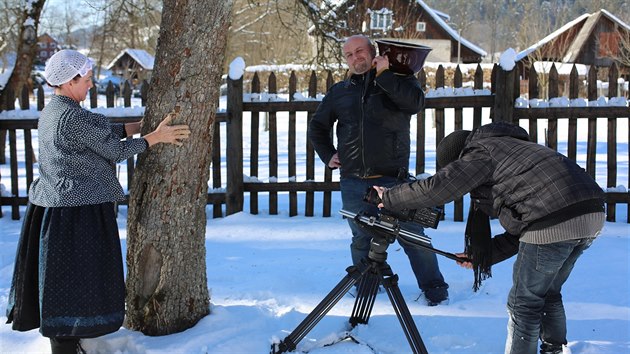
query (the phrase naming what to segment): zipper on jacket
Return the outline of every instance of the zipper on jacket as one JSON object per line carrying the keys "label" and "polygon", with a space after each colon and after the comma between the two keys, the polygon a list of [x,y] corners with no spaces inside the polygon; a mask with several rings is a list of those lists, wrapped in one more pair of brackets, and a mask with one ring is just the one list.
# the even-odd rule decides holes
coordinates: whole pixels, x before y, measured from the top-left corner
{"label": "zipper on jacket", "polygon": [[365,107],[367,92],[369,87],[369,83],[368,81],[371,70],[364,74],[363,75],[363,82],[361,98],[361,112],[360,123],[361,145],[362,172],[362,177],[369,177],[365,160],[364,125],[365,111]]}

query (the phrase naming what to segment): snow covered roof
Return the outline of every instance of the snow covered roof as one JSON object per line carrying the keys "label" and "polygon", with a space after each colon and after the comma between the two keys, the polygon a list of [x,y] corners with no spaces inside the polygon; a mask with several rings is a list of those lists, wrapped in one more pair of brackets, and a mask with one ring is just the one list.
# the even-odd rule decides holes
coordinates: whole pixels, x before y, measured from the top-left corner
{"label": "snow covered roof", "polygon": [[445,30],[453,39],[459,42],[464,46],[470,49],[475,52],[481,56],[487,55],[487,52],[460,36],[460,34],[448,25],[440,15],[423,1],[421,0],[416,0],[417,3],[435,20],[437,24]]}
{"label": "snow covered roof", "polygon": [[133,58],[140,66],[146,70],[153,70],[154,62],[155,58],[150,54],[144,50],[140,49],[135,49],[127,48],[120,52],[117,57],[112,60],[110,64],[105,68],[110,70],[121,57],[127,54]]}
{"label": "snow covered roof", "polygon": [[[465,39],[445,22],[445,19],[450,19],[450,16],[442,12],[435,10],[429,6],[422,0],[416,0],[417,4],[421,6],[435,21],[442,28],[456,41],[460,42],[464,46],[481,56],[487,55],[487,52]],[[324,18],[332,17],[336,17],[336,11],[346,4],[347,0],[328,0],[327,3],[331,8],[330,12],[325,15]],[[311,33],[315,26],[311,26],[307,32]]]}
{"label": "snow covered roof", "polygon": [[563,61],[568,62],[574,61],[583,42],[592,29],[598,19],[602,15],[606,17],[626,30],[630,31],[630,27],[618,18],[606,10],[603,9],[592,14],[584,14],[569,22],[531,46],[520,52],[515,56],[515,61],[520,61],[544,45],[552,41],[570,29],[584,21],[586,22],[581,31],[589,32],[584,34],[580,33],[576,38],[581,38],[581,40],[573,43],[567,51]]}

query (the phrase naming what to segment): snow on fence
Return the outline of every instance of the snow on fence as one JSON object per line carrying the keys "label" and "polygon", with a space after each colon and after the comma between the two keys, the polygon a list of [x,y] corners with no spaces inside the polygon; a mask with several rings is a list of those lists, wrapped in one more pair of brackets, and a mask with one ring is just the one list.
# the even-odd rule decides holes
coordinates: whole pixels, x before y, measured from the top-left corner
{"label": "snow on fence", "polygon": [[[529,101],[520,97],[520,75],[515,70],[505,71],[495,64],[490,77],[485,77],[479,65],[471,82],[463,82],[462,72],[456,67],[451,84],[445,82],[445,69],[440,65],[430,81],[436,83],[433,88],[427,86],[427,73],[423,70],[417,75],[427,92],[426,107],[412,118],[412,152],[410,171],[418,175],[435,172],[435,150],[438,142],[449,132],[460,129],[472,129],[495,119],[518,123],[528,130],[532,139],[563,153],[583,166],[607,192],[607,217],[610,222],[616,220],[616,204],[629,204],[630,195],[623,185],[630,185],[628,178],[628,125],[630,114],[626,98],[618,99],[615,89],[609,90],[609,98],[596,97],[596,72],[590,73],[587,83],[588,98],[577,98],[581,83],[577,75],[571,74],[569,99],[559,98],[557,74],[551,69],[547,87],[550,97],[558,97],[548,101],[538,99],[538,87],[535,70],[529,73]],[[332,212],[332,193],[339,191],[338,173],[332,172],[320,162],[306,138],[307,124],[323,96],[317,86],[331,87],[336,77],[329,71],[319,77],[313,70],[303,91],[298,91],[298,80],[295,72],[291,72],[287,86],[278,90],[275,72],[270,73],[263,88],[258,71],[248,82],[251,86],[249,92],[245,92],[242,78],[235,81],[227,79],[227,91],[216,117],[212,153],[211,177],[209,181],[208,204],[213,206],[213,217],[242,211],[247,203],[251,214],[260,213],[260,199],[266,197],[268,214],[278,214],[279,197],[288,198],[289,214],[330,216]],[[43,108],[45,100],[43,88],[36,90],[36,109],[26,105],[16,111],[11,99],[0,115],[0,129],[9,132],[9,166],[0,165],[0,183],[3,187],[0,205],[11,205],[13,219],[19,219],[19,206],[27,203],[26,191],[38,172],[35,152],[38,111]],[[114,90],[107,90],[106,108],[98,107],[98,97],[95,88],[89,93],[89,108],[110,116],[113,122],[127,122],[141,120],[144,110],[131,107],[132,93],[127,83],[122,89],[122,109],[114,107]],[[134,158],[119,166],[121,182],[126,189],[133,176]],[[463,199],[453,202],[453,219],[464,220]],[[148,86],[145,82],[140,93],[141,105],[145,105]],[[611,69],[610,82],[617,82],[616,71]],[[29,103],[27,91],[24,96]]]}

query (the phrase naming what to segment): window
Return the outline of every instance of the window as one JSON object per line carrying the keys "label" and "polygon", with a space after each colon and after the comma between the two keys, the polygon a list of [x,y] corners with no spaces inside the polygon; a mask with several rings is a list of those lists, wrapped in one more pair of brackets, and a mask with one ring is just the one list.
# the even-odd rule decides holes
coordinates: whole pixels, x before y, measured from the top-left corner
{"label": "window", "polygon": [[55,47],[56,49],[56,43],[55,42],[51,42],[49,46],[49,47],[54,49]]}
{"label": "window", "polygon": [[47,58],[48,56],[48,52],[43,50],[41,51],[40,52],[40,57],[43,58]]}
{"label": "window", "polygon": [[417,22],[416,25],[416,31],[419,32],[425,32],[426,30],[426,23],[424,22]]}
{"label": "window", "polygon": [[370,15],[371,23],[370,28],[373,30],[387,30],[392,28],[393,20],[393,12],[388,9],[384,8],[380,10],[374,10],[370,11]]}

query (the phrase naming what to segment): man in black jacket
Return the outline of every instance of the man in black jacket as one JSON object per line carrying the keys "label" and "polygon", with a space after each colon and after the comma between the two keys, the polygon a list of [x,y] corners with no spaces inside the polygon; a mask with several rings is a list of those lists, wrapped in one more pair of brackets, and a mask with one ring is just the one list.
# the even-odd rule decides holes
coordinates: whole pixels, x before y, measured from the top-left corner
{"label": "man in black jacket", "polygon": [[[566,344],[566,319],[562,301],[561,288],[568,277],[577,259],[591,244],[602,228],[605,219],[603,202],[604,194],[596,182],[577,164],[554,150],[530,141],[528,133],[521,127],[503,122],[497,122],[482,126],[473,132],[458,130],[441,140],[437,150],[438,166],[443,166],[429,179],[398,186],[390,189],[375,187],[383,201],[382,206],[393,209],[426,207],[446,204],[470,192],[471,208],[466,227],[466,256],[473,261],[460,264],[475,271],[475,286],[478,287],[481,280],[490,275],[490,266],[517,254],[513,272],[513,285],[508,298],[509,322],[505,353],[516,354],[536,354],[539,337],[542,341],[541,353],[562,353],[562,346]],[[506,233],[491,238],[488,216],[498,218]]]}
{"label": "man in black jacket", "polygon": [[[367,212],[375,215],[378,209],[362,201],[365,193],[372,185],[394,186],[402,178],[407,181],[410,149],[410,117],[424,107],[424,94],[417,79],[411,75],[403,76],[390,71],[388,57],[376,56],[376,50],[367,37],[360,35],[348,37],[342,49],[351,74],[346,80],[333,85],[319,106],[309,126],[308,137],[322,161],[331,169],[340,169],[340,180],[343,209],[354,213]],[[403,244],[404,249],[410,260],[412,269],[429,305],[437,305],[448,298],[448,287],[439,269],[435,254],[414,246]],[[351,252],[353,263],[358,266],[362,259],[368,256],[372,234],[352,219],[348,219],[352,234]],[[423,234],[423,228],[416,224],[404,226],[408,231]],[[336,122],[337,147],[333,144],[332,129]]]}

